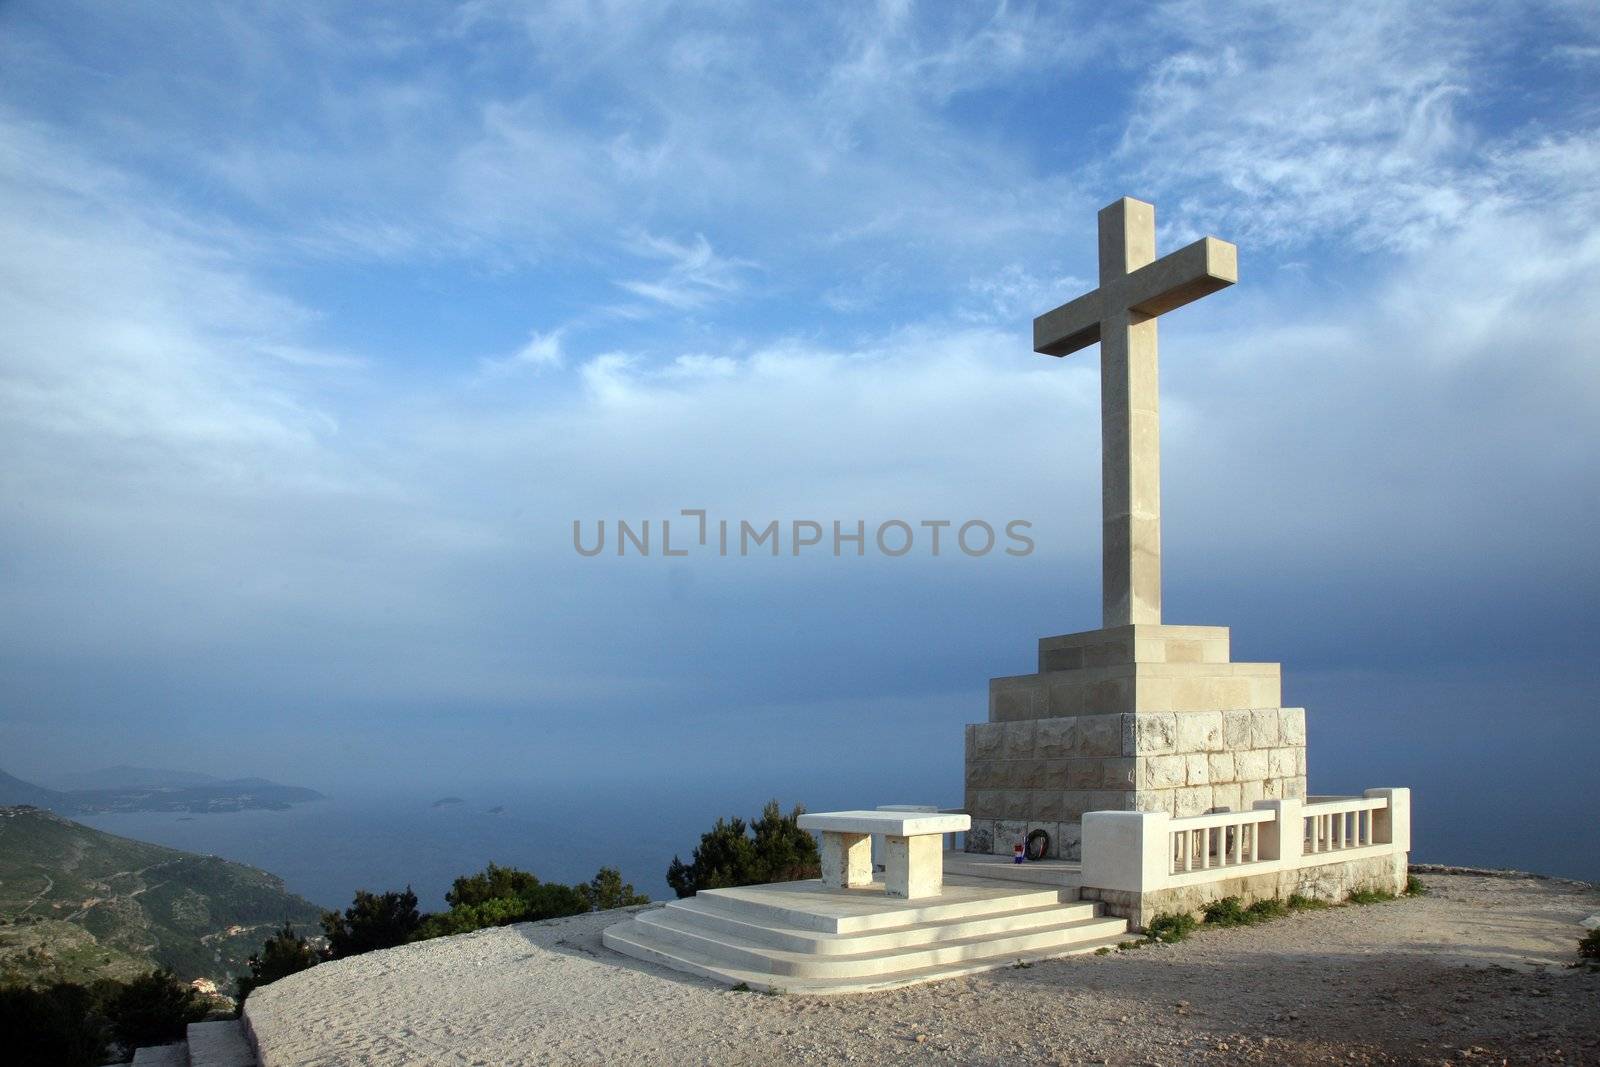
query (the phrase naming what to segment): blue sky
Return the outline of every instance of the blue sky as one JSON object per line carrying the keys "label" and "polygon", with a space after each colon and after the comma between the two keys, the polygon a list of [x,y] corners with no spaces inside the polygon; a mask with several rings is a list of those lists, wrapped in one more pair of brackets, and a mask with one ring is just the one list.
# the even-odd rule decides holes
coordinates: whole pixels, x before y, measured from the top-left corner
{"label": "blue sky", "polygon": [[[986,678],[1028,671],[1036,638],[1098,625],[1098,377],[1094,351],[1059,361],[1030,353],[1030,318],[1091,287],[1096,209],[1124,194],[1156,202],[1163,251],[1210,232],[1240,245],[1241,282],[1162,323],[1167,621],[1234,626],[1235,658],[1284,662],[1286,699],[1310,708],[1313,790],[1410,783],[1484,811],[1544,787],[1573,804],[1593,804],[1600,374],[1600,18],[1590,3],[1140,5],[615,3],[208,7],[10,2],[0,9],[0,766],[22,775],[116,762],[223,766],[314,784],[688,775],[769,782],[793,800],[959,798],[961,724],[983,719]],[[733,519],[1031,521],[1038,550],[1025,557],[579,558],[571,521],[661,519],[696,506]]]}

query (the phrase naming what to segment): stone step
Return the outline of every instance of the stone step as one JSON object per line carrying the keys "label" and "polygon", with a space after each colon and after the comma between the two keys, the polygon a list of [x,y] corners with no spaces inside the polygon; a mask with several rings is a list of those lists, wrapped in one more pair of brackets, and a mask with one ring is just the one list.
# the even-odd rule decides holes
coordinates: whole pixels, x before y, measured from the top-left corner
{"label": "stone step", "polygon": [[663,943],[689,948],[740,967],[786,977],[848,979],[949,964],[996,955],[1007,957],[1043,952],[1082,940],[1099,940],[1127,930],[1124,919],[1075,919],[995,936],[978,936],[932,945],[824,956],[776,949],[702,928],[681,913],[674,914],[664,909],[637,920]]}
{"label": "stone step", "polygon": [[187,1031],[187,1044],[190,1067],[255,1067],[257,1060],[245,1034],[242,1021],[232,1019],[189,1024]]}
{"label": "stone step", "polygon": [[773,892],[773,886],[756,886],[702,891],[695,898],[714,903],[719,911],[760,925],[802,929],[835,934],[855,933],[955,919],[972,918],[1061,903],[1059,890],[1043,888],[999,895],[972,890],[993,887],[992,881],[978,885],[951,878],[940,897],[921,903],[887,898],[881,882],[848,891],[854,901],[836,908],[817,908],[815,900],[824,896],[819,880],[788,883],[783,892]]}
{"label": "stone step", "polygon": [[190,1062],[186,1044],[181,1042],[166,1045],[145,1047],[137,1049],[131,1062],[134,1067],[189,1067]]}
{"label": "stone step", "polygon": [[729,985],[744,985],[755,991],[829,995],[890,989],[952,978],[1050,958],[1093,952],[1102,947],[1112,947],[1125,936],[1125,928],[1115,935],[1057,945],[1043,951],[977,956],[959,961],[843,979],[833,977],[813,978],[784,976],[732,966],[708,953],[690,947],[664,944],[652,938],[649,929],[634,919],[603,930],[603,941],[608,947],[625,955]]}
{"label": "stone step", "polygon": [[979,936],[993,936],[1035,928],[1041,925],[1096,918],[1099,912],[1095,903],[1051,904],[974,917],[962,916],[862,933],[832,934],[795,927],[762,924],[728,912],[702,894],[668,904],[661,912],[644,912],[638,917],[649,924],[660,914],[689,914],[697,927],[775,949],[817,955],[842,955],[877,952],[956,941]]}

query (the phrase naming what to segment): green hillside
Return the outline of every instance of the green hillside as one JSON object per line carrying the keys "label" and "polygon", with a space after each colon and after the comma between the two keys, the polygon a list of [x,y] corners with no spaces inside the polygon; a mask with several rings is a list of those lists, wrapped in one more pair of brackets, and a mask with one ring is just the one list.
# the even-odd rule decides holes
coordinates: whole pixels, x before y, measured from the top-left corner
{"label": "green hillside", "polygon": [[160,964],[184,978],[209,978],[221,984],[244,969],[246,959],[284,920],[314,928],[321,909],[286,891],[280,879],[257,868],[110,835],[33,807],[4,807],[0,809],[0,980],[85,980],[101,976],[121,977]]}

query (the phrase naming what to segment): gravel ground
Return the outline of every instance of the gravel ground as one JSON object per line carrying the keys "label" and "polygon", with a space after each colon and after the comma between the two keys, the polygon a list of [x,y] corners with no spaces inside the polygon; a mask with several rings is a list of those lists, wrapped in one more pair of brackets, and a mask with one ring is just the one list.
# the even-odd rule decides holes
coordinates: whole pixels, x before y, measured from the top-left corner
{"label": "gravel ground", "polygon": [[1600,910],[1594,887],[1524,876],[1430,873],[1427,897],[1298,914],[1258,927],[1202,930],[1184,944],[1057,960],[897,991],[826,998],[738,992],[612,954],[600,945],[599,933],[619,912],[483,931],[323,965],[257,991],[247,1003],[264,1065],[647,1064],[927,1063],[1341,1063],[1600,1063],[1600,973],[1573,967],[1581,919]]}

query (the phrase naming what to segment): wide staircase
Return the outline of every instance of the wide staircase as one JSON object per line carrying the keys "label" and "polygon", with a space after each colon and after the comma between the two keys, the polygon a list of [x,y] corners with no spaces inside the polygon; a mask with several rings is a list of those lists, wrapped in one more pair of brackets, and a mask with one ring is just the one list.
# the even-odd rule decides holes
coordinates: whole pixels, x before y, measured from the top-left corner
{"label": "wide staircase", "polygon": [[166,1045],[141,1048],[136,1051],[132,1062],[135,1067],[255,1067],[257,1060],[244,1034],[243,1023],[230,1019],[189,1024],[185,1041]]}
{"label": "wide staircase", "polygon": [[646,911],[603,931],[604,944],[626,955],[750,989],[822,994],[890,988],[1087,951],[1114,944],[1127,936],[1127,920],[1103,916],[1100,904],[1079,902],[1074,888],[956,875],[947,879],[943,894],[925,901],[894,900],[883,895],[881,884],[849,891],[824,891],[817,882],[711,890]]}

